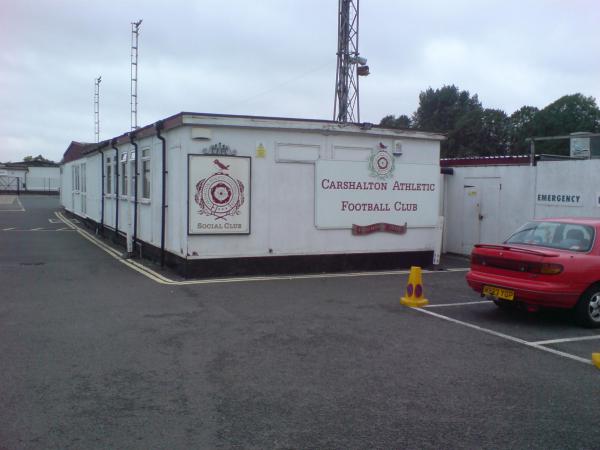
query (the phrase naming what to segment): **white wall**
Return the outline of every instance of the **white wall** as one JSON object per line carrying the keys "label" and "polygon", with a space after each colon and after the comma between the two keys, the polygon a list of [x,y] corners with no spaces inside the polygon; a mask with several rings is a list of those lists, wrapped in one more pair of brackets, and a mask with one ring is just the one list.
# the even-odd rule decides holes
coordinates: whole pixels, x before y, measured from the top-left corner
{"label": "white wall", "polygon": [[60,167],[40,167],[30,166],[26,176],[27,190],[54,191],[58,191],[60,184]]}
{"label": "white wall", "polygon": [[[508,237],[523,223],[534,218],[558,217],[563,216],[600,217],[600,209],[597,205],[600,189],[594,182],[600,169],[600,160],[587,160],[583,161],[542,161],[536,166],[498,166],[454,167],[454,175],[445,175],[445,187],[444,210],[445,219],[444,242],[444,251],[462,254],[470,254],[470,242],[501,242]],[[582,196],[581,206],[547,205],[536,202],[536,194],[542,193],[575,194]],[[477,196],[469,197],[469,189],[464,186],[474,186],[473,191],[477,191]],[[471,208],[470,202],[479,203],[479,209]],[[497,196],[490,187],[498,186]],[[480,221],[476,215],[485,211]]]}
{"label": "white wall", "polygon": [[[222,142],[237,150],[239,156],[252,156],[252,185],[251,234],[234,236],[188,236],[187,241],[187,252],[190,258],[217,258],[222,257],[316,254],[434,250],[435,228],[412,228],[404,235],[377,233],[365,236],[352,236],[350,229],[336,230],[318,230],[315,226],[315,194],[314,163],[288,162],[276,162],[277,148],[282,144],[293,144],[300,154],[304,145],[311,149],[317,146],[321,159],[334,159],[337,153],[347,160],[354,149],[359,156],[353,159],[366,161],[371,149],[376,149],[380,141],[392,149],[393,139],[376,136],[366,136],[313,133],[303,133],[298,131],[230,128],[213,128],[210,141],[193,141],[184,136],[179,136],[182,146],[177,175],[187,179],[187,153],[201,153],[203,148],[215,142]],[[425,163],[439,166],[439,142],[432,140],[403,139],[403,155],[397,158],[396,164],[411,163]],[[256,145],[260,140],[268,150],[265,158],[254,158]],[[186,218],[187,207],[184,202],[176,216]],[[187,230],[185,222],[180,232],[184,244]],[[186,197],[186,185],[181,183],[181,199]],[[188,129],[182,128],[179,133],[191,133]]]}

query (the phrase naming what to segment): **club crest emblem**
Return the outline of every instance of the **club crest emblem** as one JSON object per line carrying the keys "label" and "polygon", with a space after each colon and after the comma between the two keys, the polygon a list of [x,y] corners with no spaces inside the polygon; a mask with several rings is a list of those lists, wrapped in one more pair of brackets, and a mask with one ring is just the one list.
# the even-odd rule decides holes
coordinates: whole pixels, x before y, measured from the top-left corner
{"label": "club crest emblem", "polygon": [[245,187],[241,181],[230,176],[227,172],[229,165],[226,165],[217,159],[212,162],[217,166],[218,171],[206,178],[200,180],[196,185],[196,193],[194,199],[200,208],[198,212],[202,215],[214,216],[216,220],[222,220],[227,221],[227,216],[234,216],[240,214],[240,208],[244,203],[245,199],[244,194]]}
{"label": "club crest emblem", "polygon": [[395,166],[395,158],[385,149],[388,147],[380,143],[379,146],[379,150],[373,151],[369,159],[369,168],[371,176],[380,179],[386,179],[392,177]]}

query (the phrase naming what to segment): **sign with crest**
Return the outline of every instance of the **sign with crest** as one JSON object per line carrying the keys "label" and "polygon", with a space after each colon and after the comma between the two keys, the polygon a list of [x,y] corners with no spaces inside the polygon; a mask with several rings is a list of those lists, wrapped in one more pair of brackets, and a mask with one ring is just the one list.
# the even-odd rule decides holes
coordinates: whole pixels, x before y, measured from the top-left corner
{"label": "sign with crest", "polygon": [[188,234],[250,234],[250,199],[251,157],[203,155],[189,155],[188,160]]}
{"label": "sign with crest", "polygon": [[404,234],[408,228],[435,227],[438,219],[440,170],[438,164],[421,164],[399,163],[382,142],[372,152],[367,161],[319,160],[315,163],[315,226],[320,229],[352,229],[353,234],[359,236],[380,232]]}

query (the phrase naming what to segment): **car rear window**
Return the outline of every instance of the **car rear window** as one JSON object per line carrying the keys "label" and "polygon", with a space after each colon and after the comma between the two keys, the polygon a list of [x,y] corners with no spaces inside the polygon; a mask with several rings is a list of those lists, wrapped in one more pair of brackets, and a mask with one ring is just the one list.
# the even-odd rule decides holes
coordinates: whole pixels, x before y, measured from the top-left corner
{"label": "car rear window", "polygon": [[527,223],[520,228],[510,237],[504,242],[511,244],[523,244],[562,249],[581,252],[586,252],[590,250],[594,239],[594,228],[590,226],[585,225],[557,222],[536,221]]}

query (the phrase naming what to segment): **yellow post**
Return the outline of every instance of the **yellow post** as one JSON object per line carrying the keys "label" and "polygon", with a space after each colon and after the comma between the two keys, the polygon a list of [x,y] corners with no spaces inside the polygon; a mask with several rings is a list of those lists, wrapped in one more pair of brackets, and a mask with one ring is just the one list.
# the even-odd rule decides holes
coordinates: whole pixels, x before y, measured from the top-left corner
{"label": "yellow post", "polygon": [[600,353],[592,353],[592,361],[595,366],[600,369]]}
{"label": "yellow post", "polygon": [[406,287],[405,296],[401,297],[400,303],[406,306],[413,307],[421,307],[426,305],[430,302],[424,297],[424,292],[422,282],[422,277],[421,268],[417,266],[412,266],[409,276],[408,283]]}

